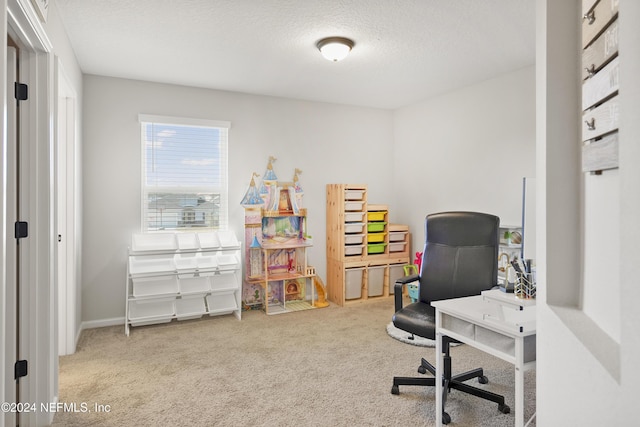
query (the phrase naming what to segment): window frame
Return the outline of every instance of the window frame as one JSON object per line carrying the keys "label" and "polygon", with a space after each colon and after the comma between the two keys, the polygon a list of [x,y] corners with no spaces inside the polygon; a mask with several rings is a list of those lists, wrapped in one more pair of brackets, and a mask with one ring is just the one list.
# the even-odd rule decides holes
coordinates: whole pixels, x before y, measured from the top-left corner
{"label": "window frame", "polygon": [[[144,114],[139,114],[138,119],[140,126],[141,173],[140,198],[140,228],[143,233],[170,232],[193,232],[217,230],[227,230],[229,226],[229,196],[228,192],[229,182],[228,159],[229,131],[232,122],[227,121]],[[222,136],[220,140],[221,147],[220,166],[221,179],[220,192],[220,200],[219,227],[179,227],[163,229],[153,229],[148,226],[145,216],[147,209],[148,197],[144,197],[149,193],[146,177],[146,149],[145,128],[147,124],[170,125],[191,127],[214,128],[220,129]]]}

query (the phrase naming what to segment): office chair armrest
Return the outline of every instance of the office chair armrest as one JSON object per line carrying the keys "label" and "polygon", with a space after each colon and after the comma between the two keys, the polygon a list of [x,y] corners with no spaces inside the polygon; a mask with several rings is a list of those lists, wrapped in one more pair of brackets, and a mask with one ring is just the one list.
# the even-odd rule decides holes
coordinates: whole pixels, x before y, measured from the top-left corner
{"label": "office chair armrest", "polygon": [[415,275],[406,276],[397,279],[394,285],[394,292],[395,310],[396,312],[402,309],[403,304],[403,300],[402,296],[403,292],[403,287],[407,284],[412,283],[419,280],[419,275],[415,274]]}

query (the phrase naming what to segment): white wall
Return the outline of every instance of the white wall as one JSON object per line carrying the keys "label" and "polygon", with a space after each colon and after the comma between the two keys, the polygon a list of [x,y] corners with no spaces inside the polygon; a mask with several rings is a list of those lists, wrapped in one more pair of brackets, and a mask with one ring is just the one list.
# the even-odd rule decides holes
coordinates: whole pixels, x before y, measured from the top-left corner
{"label": "white wall", "polygon": [[619,169],[601,176],[583,176],[579,169],[580,149],[580,127],[579,38],[582,21],[581,1],[537,0],[537,67],[538,107],[537,164],[538,176],[537,221],[539,257],[538,273],[537,424],[547,426],[577,425],[591,427],[606,425],[636,425],[638,421],[637,406],[640,351],[640,316],[634,296],[638,286],[636,272],[640,251],[637,243],[640,238],[640,196],[638,192],[640,152],[637,142],[640,135],[640,88],[637,77],[640,73],[640,28],[634,24],[640,17],[640,2],[619,2],[620,38],[620,110]]}
{"label": "white wall", "polygon": [[[74,100],[76,109],[75,114],[76,119],[75,144],[76,151],[73,155],[75,163],[66,165],[74,170],[75,186],[74,193],[66,196],[74,199],[72,203],[67,203],[73,205],[75,210],[72,214],[76,221],[73,232],[63,238],[71,237],[75,239],[74,246],[73,262],[75,266],[75,272],[71,276],[75,282],[75,317],[76,335],[77,339],[81,330],[81,313],[82,309],[81,290],[81,277],[82,249],[81,245],[82,237],[82,213],[81,209],[82,191],[81,169],[82,137],[82,121],[83,75],[73,51],[65,29],[59,16],[55,2],[50,2],[47,21],[44,28],[51,39],[54,49],[54,54],[63,70],[58,70],[64,74],[75,94]],[[58,86],[58,81],[53,84]]]}
{"label": "white wall", "polygon": [[640,354],[640,312],[637,299],[632,297],[638,289],[637,271],[640,258],[640,227],[637,222],[640,217],[640,193],[637,188],[640,181],[640,143],[640,121],[636,118],[640,117],[640,85],[638,81],[640,74],[640,29],[635,23],[640,19],[640,2],[620,2],[620,40],[622,64],[620,70],[620,90],[624,97],[624,107],[621,111],[620,119],[624,126],[620,131],[620,227],[620,259],[618,264],[620,268],[621,354],[622,389],[619,420],[629,420],[628,425],[638,418],[638,397],[637,386],[640,382],[640,371],[637,367]]}
{"label": "white wall", "polygon": [[424,242],[424,217],[430,213],[451,210],[476,210],[498,215],[504,225],[521,225],[522,177],[535,177],[535,70],[532,66],[395,111],[394,118],[395,145],[394,150],[394,200],[398,214],[393,221],[409,224],[412,232],[414,253],[422,250]]}
{"label": "white wall", "polygon": [[229,152],[230,225],[240,238],[243,234],[243,210],[239,204],[249,184],[252,172],[264,173],[269,155],[275,156],[274,169],[280,180],[291,180],[295,168],[303,169],[300,179],[305,192],[305,205],[308,209],[308,231],[314,238],[314,247],[309,250],[309,264],[315,265],[322,279],[326,278],[325,231],[325,186],[329,183],[364,183],[369,185],[369,200],[378,203],[388,202],[392,194],[392,113],[386,110],[363,108],[250,95],[87,75],[84,80],[84,162],[83,321],[95,321],[92,326],[98,326],[101,320],[123,318],[125,298],[126,255],[131,233],[140,230],[140,169],[141,159],[139,113],[231,121]]}

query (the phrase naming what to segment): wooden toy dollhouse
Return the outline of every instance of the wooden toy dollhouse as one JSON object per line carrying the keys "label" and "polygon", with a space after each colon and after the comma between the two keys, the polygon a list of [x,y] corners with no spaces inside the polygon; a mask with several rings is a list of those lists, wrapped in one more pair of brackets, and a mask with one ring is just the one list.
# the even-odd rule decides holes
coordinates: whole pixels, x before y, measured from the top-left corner
{"label": "wooden toy dollhouse", "polygon": [[254,173],[248,190],[241,203],[245,209],[245,274],[243,286],[242,300],[244,309],[262,308],[266,314],[276,314],[327,306],[325,288],[313,267],[308,264],[306,248],[313,246],[307,234],[307,210],[302,206],[303,192],[299,182],[300,169],[295,169],[293,182],[282,182],[278,180],[273,168],[274,157],[270,157],[266,171],[259,188],[254,180],[258,175]]}

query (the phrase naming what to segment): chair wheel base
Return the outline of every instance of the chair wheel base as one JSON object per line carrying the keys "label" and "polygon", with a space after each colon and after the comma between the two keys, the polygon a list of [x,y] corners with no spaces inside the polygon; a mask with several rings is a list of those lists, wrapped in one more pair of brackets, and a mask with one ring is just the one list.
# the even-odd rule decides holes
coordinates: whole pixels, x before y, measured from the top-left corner
{"label": "chair wheel base", "polygon": [[399,395],[399,387],[394,385],[393,387],[392,385],[391,393],[395,395]]}
{"label": "chair wheel base", "polygon": [[481,384],[487,384],[489,381],[487,377],[483,375],[483,376],[478,377],[478,382]]}
{"label": "chair wheel base", "polygon": [[451,422],[451,418],[447,412],[443,412],[442,415],[442,423],[446,425],[450,423]]}
{"label": "chair wheel base", "polygon": [[510,407],[507,405],[499,405],[498,409],[501,413],[506,414],[510,413]]}

